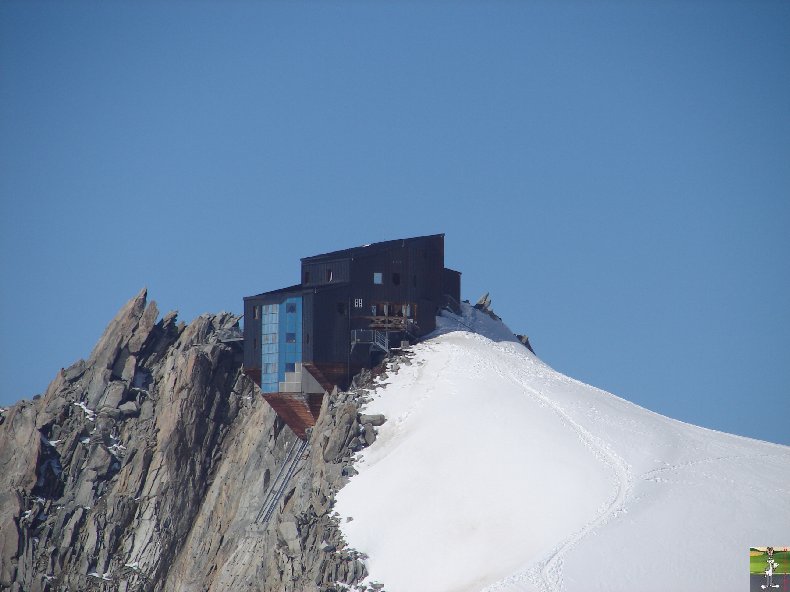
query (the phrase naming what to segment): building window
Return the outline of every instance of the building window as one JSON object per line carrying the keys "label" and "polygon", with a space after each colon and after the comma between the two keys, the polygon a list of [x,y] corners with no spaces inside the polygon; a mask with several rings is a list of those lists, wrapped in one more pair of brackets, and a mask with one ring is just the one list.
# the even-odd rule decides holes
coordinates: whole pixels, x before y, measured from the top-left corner
{"label": "building window", "polygon": [[354,304],[355,308],[362,308],[363,306],[363,299],[359,298],[358,298],[354,300]]}
{"label": "building window", "polygon": [[342,315],[346,313],[346,304],[343,302],[338,302],[337,305],[337,309],[338,313]]}
{"label": "building window", "polygon": [[296,313],[296,304],[294,303],[287,303],[286,306],[286,313]]}
{"label": "building window", "polygon": [[304,284],[309,284],[310,282],[310,273],[309,271],[305,271],[304,274]]}
{"label": "building window", "polygon": [[294,333],[286,333],[286,343],[296,343],[296,334]]}
{"label": "building window", "polygon": [[332,282],[333,278],[333,274],[332,269],[327,269],[326,272],[326,281],[328,282]]}
{"label": "building window", "polygon": [[260,318],[260,314],[261,310],[260,305],[254,305],[253,310],[253,315],[254,319],[259,320]]}
{"label": "building window", "polygon": [[379,285],[383,283],[383,274],[380,272],[374,272],[373,275],[373,283],[375,284],[379,284]]}
{"label": "building window", "polygon": [[392,274],[392,282],[395,286],[400,285],[401,278],[399,273],[396,272]]}
{"label": "building window", "polygon": [[285,365],[285,372],[295,372],[295,363],[291,362],[286,362]]}

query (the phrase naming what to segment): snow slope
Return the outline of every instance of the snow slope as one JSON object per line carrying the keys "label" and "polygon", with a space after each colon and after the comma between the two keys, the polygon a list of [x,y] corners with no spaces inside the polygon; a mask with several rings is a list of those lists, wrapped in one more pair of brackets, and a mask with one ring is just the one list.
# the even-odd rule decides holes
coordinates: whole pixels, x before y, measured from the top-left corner
{"label": "snow slope", "polygon": [[709,430],[664,417],[554,371],[516,341],[506,326],[467,306],[462,317],[444,317],[435,337],[414,347],[412,361],[377,387],[365,413],[383,413],[387,418],[375,443],[360,454],[356,466],[359,472],[339,494],[336,508],[343,520],[343,531],[351,546],[368,554],[369,582],[383,582],[389,592],[641,591],[748,590],[748,547],[759,545],[785,545],[790,539],[790,448]]}

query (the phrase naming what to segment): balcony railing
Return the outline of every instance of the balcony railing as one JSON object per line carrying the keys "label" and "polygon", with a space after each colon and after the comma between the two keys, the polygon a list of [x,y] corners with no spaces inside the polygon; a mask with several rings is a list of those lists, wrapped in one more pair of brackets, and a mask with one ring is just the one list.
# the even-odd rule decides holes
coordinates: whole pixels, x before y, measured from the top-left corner
{"label": "balcony railing", "polygon": [[414,324],[413,319],[405,317],[393,316],[371,316],[359,317],[369,321],[369,328],[374,329],[393,331],[410,331]]}
{"label": "balcony railing", "polygon": [[389,336],[386,331],[382,331],[367,329],[362,330],[351,330],[351,350],[358,344],[367,344],[380,349],[385,352],[389,353]]}

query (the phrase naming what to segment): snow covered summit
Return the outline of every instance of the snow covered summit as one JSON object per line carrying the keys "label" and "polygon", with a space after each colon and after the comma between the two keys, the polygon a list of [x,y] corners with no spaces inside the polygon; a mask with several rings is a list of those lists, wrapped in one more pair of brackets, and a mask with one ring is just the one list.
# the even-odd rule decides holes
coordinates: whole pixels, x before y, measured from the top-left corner
{"label": "snow covered summit", "polygon": [[750,545],[785,544],[790,534],[790,448],[713,431],[664,417],[554,371],[515,340],[505,325],[466,305],[462,317],[445,316],[435,337],[414,347],[411,362],[378,386],[364,412],[387,416],[374,444],[360,453],[356,466],[359,472],[339,494],[336,508],[343,519],[343,531],[351,546],[368,555],[369,582],[383,582],[388,592],[642,591],[748,590],[748,552]]}

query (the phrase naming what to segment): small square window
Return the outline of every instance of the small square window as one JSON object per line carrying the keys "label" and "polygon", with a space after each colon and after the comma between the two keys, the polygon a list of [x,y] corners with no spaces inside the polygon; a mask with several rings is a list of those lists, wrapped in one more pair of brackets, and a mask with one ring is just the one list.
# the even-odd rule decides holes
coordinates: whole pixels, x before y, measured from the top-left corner
{"label": "small square window", "polygon": [[359,298],[358,298],[354,300],[354,304],[355,308],[362,308],[363,306],[363,299]]}
{"label": "small square window", "polygon": [[383,283],[383,274],[380,272],[374,272],[373,275],[373,283],[375,284],[379,284],[379,285]]}
{"label": "small square window", "polygon": [[288,372],[295,372],[295,363],[291,362],[286,362],[285,365],[285,371]]}
{"label": "small square window", "polygon": [[401,278],[400,273],[396,272],[392,274],[392,283],[395,285],[400,285]]}
{"label": "small square window", "polygon": [[296,343],[296,334],[294,333],[286,333],[286,343]]}

